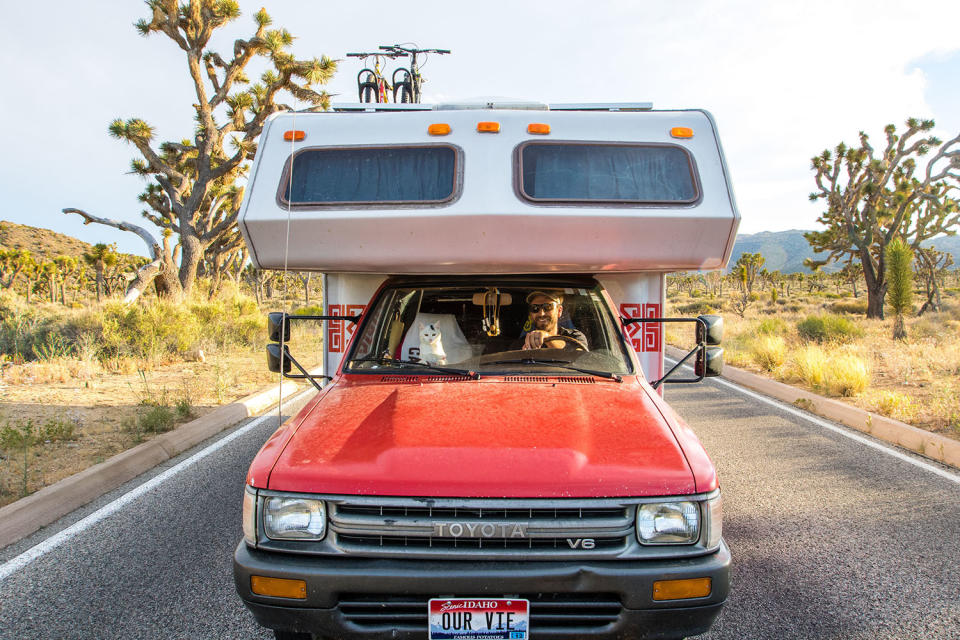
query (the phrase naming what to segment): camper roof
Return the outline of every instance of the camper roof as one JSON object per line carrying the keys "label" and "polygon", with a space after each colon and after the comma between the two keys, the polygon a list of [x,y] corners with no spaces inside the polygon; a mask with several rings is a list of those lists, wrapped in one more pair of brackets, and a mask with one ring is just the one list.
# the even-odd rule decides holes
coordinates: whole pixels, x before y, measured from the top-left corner
{"label": "camper roof", "polygon": [[662,271],[721,268],[729,258],[739,218],[713,117],[701,110],[654,111],[648,103],[557,105],[492,100],[455,105],[337,105],[331,113],[288,112],[274,116],[265,126],[240,213],[240,226],[258,266],[332,272],[400,273],[506,273]]}

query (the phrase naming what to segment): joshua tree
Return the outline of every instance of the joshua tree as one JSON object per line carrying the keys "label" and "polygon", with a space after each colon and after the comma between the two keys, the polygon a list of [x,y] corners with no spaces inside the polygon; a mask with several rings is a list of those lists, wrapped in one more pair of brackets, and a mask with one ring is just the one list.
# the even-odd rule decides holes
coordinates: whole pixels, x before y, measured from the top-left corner
{"label": "joshua tree", "polygon": [[82,255],[86,263],[94,268],[96,276],[96,293],[97,303],[101,302],[101,296],[104,286],[104,276],[105,270],[117,264],[119,257],[116,252],[116,246],[113,244],[109,245],[102,243],[97,243],[90,250]]}
{"label": "joshua tree", "polygon": [[[236,218],[242,190],[235,185],[256,153],[256,141],[269,114],[291,108],[277,101],[278,94],[285,91],[317,111],[328,108],[330,96],[309,87],[328,82],[335,72],[336,62],[325,57],[298,61],[288,50],[294,38],[286,29],[270,29],[271,19],[263,8],[254,15],[256,30],[252,38],[235,40],[231,58],[226,59],[208,47],[215,30],[240,17],[239,5],[235,0],[146,0],[152,16],[136,23],[136,28],[144,37],[157,32],[166,35],[185,53],[188,71],[197,96],[193,108],[197,124],[193,139],[162,143],[155,149],[154,129],[143,119],[115,120],[109,127],[110,134],[135,146],[142,156],[131,163],[134,172],[153,181],[140,199],[150,207],[144,216],[160,228],[164,242],[158,242],[149,231],[136,225],[98,217],[79,209],[69,208],[63,212],[79,214],[86,220],[137,233],[146,242],[153,260],[138,273],[126,296],[131,301],[159,274],[178,275],[161,281],[161,294],[175,298],[191,292],[203,252],[224,234],[236,233]],[[244,70],[256,55],[266,59],[273,67],[261,75],[260,82],[250,85]],[[169,235],[177,235],[176,247],[170,248]]]}
{"label": "joshua tree", "polygon": [[[752,294],[754,284],[759,273],[765,262],[764,257],[759,253],[744,253],[737,260],[734,270],[738,272],[739,278],[743,284],[747,294]],[[743,270],[741,273],[736,270]]]}
{"label": "joshua tree", "polygon": [[886,247],[886,279],[888,283],[888,302],[895,315],[893,335],[894,340],[905,340],[907,336],[904,319],[904,314],[911,310],[913,291],[913,283],[911,265],[913,254],[909,247],[900,238],[896,238]]}
{"label": "joshua tree", "polygon": [[55,258],[54,261],[58,267],[60,275],[60,303],[66,305],[65,294],[66,287],[70,278],[76,276],[79,267],[79,263],[77,259],[71,256],[62,255]]}
{"label": "joshua tree", "polygon": [[[828,251],[829,255],[821,264],[845,256],[857,258],[862,266],[868,297],[867,317],[883,319],[887,287],[885,263],[887,246],[898,236],[915,251],[923,241],[943,233],[954,234],[960,218],[960,210],[953,192],[960,187],[960,135],[944,143],[928,133],[934,128],[934,120],[909,119],[901,136],[892,124],[885,127],[886,145],[877,155],[866,133],[860,132],[860,147],[850,148],[841,142],[832,154],[828,149],[811,160],[817,189],[809,196],[812,201],[823,199],[827,207],[818,220],[825,230],[804,234],[816,252]],[[917,159],[938,148],[923,170],[918,171]]]}
{"label": "joshua tree", "polygon": [[922,315],[927,311],[942,311],[942,305],[940,283],[949,267],[953,265],[953,258],[950,253],[938,251],[932,248],[917,248],[915,266],[918,277],[923,281],[926,295],[926,300],[919,310],[918,315]]}

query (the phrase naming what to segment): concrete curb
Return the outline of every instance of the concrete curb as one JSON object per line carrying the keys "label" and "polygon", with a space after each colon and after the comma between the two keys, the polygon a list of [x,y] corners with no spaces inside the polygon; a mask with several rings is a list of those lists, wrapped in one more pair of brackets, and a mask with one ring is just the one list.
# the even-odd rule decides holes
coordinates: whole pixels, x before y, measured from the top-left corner
{"label": "concrete curb", "polygon": [[291,382],[285,382],[217,409],[180,427],[114,456],[105,461],[44,488],[0,509],[0,549],[12,544],[143,473],[187,450],[242,420],[262,412],[298,391],[298,384]]}
{"label": "concrete curb", "polygon": [[[905,423],[852,406],[841,401],[828,398],[724,364],[722,377],[729,381],[788,403],[815,414],[858,430],[941,463],[960,468],[960,442],[910,425]],[[672,358],[681,359],[687,352],[668,346],[665,353]]]}

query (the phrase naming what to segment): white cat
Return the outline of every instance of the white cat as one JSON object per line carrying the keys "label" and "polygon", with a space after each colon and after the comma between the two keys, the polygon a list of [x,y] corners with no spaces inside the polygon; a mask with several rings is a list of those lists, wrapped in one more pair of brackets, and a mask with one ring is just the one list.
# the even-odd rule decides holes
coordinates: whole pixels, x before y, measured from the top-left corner
{"label": "white cat", "polygon": [[423,324],[419,322],[420,351],[419,358],[422,362],[437,365],[442,365],[446,364],[446,354],[442,345],[442,337],[438,326],[434,323]]}

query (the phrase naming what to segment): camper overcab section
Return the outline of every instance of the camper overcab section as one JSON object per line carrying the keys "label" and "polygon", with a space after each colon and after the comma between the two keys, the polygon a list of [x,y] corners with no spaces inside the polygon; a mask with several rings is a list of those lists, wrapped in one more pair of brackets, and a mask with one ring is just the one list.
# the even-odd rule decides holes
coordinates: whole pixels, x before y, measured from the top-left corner
{"label": "camper overcab section", "polygon": [[[666,272],[723,267],[729,258],[739,219],[714,122],[704,110],[655,111],[648,105],[483,105],[351,105],[330,113],[287,113],[273,117],[264,129],[240,216],[240,226],[258,268],[318,271],[323,274],[324,316],[270,315],[270,368],[310,379],[320,390],[300,413],[272,435],[250,465],[244,497],[244,536],[233,558],[237,591],[259,622],[283,638],[679,638],[707,631],[727,597],[730,555],[721,536],[721,496],[715,469],[695,435],[662,399],[663,381],[691,382],[717,373],[722,363],[720,318],[663,319]],[[324,325],[323,377],[306,375],[317,363],[289,350],[285,342],[302,321]],[[689,321],[691,371],[664,367],[665,322]]]}

